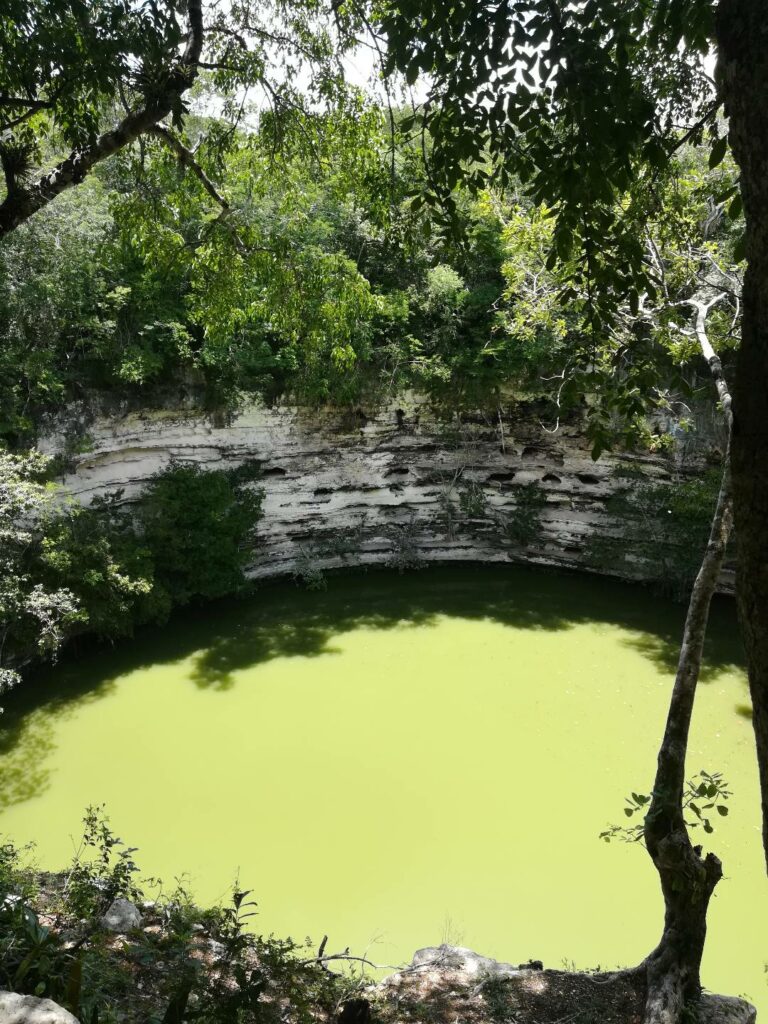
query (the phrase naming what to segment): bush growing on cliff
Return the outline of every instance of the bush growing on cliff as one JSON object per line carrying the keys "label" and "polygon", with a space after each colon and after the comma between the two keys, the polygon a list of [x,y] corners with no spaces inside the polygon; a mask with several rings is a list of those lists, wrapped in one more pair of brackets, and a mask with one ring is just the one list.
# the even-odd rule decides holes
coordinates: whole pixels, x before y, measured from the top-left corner
{"label": "bush growing on cliff", "polygon": [[136,624],[165,618],[173,606],[198,598],[215,598],[242,588],[250,539],[261,512],[262,492],[248,485],[253,473],[202,472],[198,467],[173,467],[155,477],[133,513],[122,508],[119,493],[85,507],[61,499],[53,485],[43,483],[49,461],[39,453],[13,454],[0,450],[0,693],[19,682],[19,669],[33,660],[55,657],[62,644],[74,635],[89,633],[104,639],[129,635]]}
{"label": "bush growing on cliff", "polygon": [[476,481],[468,480],[462,486],[459,491],[459,507],[462,515],[468,519],[482,519],[488,514],[488,501],[482,485]]}
{"label": "bush growing on cliff", "polygon": [[500,519],[500,527],[505,537],[514,544],[522,546],[527,546],[538,540],[542,532],[541,515],[546,503],[546,495],[536,481],[517,488],[515,494],[516,498],[515,507],[504,517]]}
{"label": "bush growing on cliff", "polygon": [[41,482],[47,461],[40,453],[12,454],[0,449],[0,695],[19,681],[18,666],[33,655],[48,656],[56,652],[66,632],[82,618],[75,594],[65,586],[46,586],[35,560],[40,535],[52,509],[52,492]]}
{"label": "bush growing on cliff", "polygon": [[408,520],[404,522],[391,523],[385,531],[391,545],[391,551],[386,564],[402,574],[422,567],[418,541],[418,526],[414,512],[412,511]]}
{"label": "bush growing on cliff", "polygon": [[248,559],[250,538],[261,515],[263,491],[237,486],[231,474],[221,471],[206,472],[194,465],[173,467],[154,477],[142,498],[138,513],[138,526],[144,542],[151,553],[157,583],[168,594],[171,604],[184,604],[195,598],[211,599],[234,592],[244,584],[243,569]]}
{"label": "bush growing on cliff", "polygon": [[129,635],[135,624],[165,617],[170,609],[170,598],[155,582],[153,555],[143,540],[137,535],[130,516],[119,508],[119,494],[96,500],[88,509],[73,502],[57,508],[42,524],[43,533],[39,545],[39,566],[42,576],[53,585],[65,587],[74,594],[79,606],[81,629],[105,639]]}

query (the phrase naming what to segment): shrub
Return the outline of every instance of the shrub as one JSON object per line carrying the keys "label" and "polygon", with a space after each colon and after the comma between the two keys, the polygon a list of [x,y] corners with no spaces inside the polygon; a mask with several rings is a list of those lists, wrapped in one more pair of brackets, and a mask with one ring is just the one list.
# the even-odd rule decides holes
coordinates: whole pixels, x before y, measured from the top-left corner
{"label": "shrub", "polygon": [[153,558],[157,583],[167,592],[172,604],[184,604],[195,598],[216,598],[240,589],[244,582],[243,569],[248,559],[248,542],[261,515],[263,491],[237,486],[229,473],[222,471],[205,472],[196,466],[173,466],[154,478],[145,492],[138,511],[138,522],[144,540]]}
{"label": "shrub", "polygon": [[296,582],[302,584],[307,590],[320,591],[327,589],[327,582],[325,574],[318,562],[321,553],[314,547],[307,548],[303,546],[299,546],[292,577]]}
{"label": "shrub", "polygon": [[459,506],[462,513],[468,519],[479,519],[486,516],[488,509],[488,502],[482,485],[474,481],[465,481],[459,492]]}
{"label": "shrub", "polygon": [[53,658],[63,643],[76,634],[92,633],[104,639],[129,635],[136,624],[165,618],[172,606],[198,598],[215,598],[241,589],[251,536],[261,513],[262,492],[249,486],[254,472],[203,472],[199,468],[174,466],[154,478],[133,514],[121,508],[121,491],[86,506],[56,500],[55,488],[42,482],[49,461],[36,452],[14,456],[0,449],[0,532],[5,535],[0,564],[0,693],[19,682],[19,668],[37,657]]}
{"label": "shrub", "polygon": [[408,522],[390,524],[386,530],[386,534],[391,543],[391,553],[387,563],[388,567],[397,569],[400,574],[422,567],[418,542],[418,529],[415,515],[412,511]]}
{"label": "shrub", "polygon": [[165,617],[169,608],[168,596],[155,584],[153,556],[144,541],[137,535],[130,517],[119,508],[120,492],[110,497],[98,499],[88,509],[73,503],[52,513],[44,523],[39,552],[40,573],[50,585],[67,588],[74,596],[79,608],[78,631],[91,632],[102,638],[120,637],[131,633],[134,624]]}
{"label": "shrub", "polygon": [[0,695],[20,680],[18,667],[35,654],[42,657],[55,655],[67,631],[80,620],[80,611],[75,595],[65,587],[44,585],[39,564],[39,539],[54,507],[50,490],[41,482],[48,461],[38,452],[11,454],[0,447]]}
{"label": "shrub", "polygon": [[541,513],[546,504],[546,496],[537,483],[533,482],[517,488],[515,507],[506,517],[500,520],[500,526],[506,538],[515,544],[522,546],[527,546],[535,542],[541,536]]}

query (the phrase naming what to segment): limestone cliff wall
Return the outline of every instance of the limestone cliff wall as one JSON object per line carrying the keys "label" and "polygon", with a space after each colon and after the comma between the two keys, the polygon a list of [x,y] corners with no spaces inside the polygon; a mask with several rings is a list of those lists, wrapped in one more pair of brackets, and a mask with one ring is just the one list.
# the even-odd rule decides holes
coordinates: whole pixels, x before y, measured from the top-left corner
{"label": "limestone cliff wall", "polygon": [[[265,491],[264,516],[248,573],[253,577],[269,577],[318,567],[410,561],[519,561],[587,569],[584,542],[593,531],[617,531],[605,512],[605,499],[626,483],[616,471],[629,463],[650,480],[669,482],[696,471],[702,452],[678,450],[670,455],[608,454],[593,462],[588,443],[577,426],[564,426],[549,434],[531,411],[495,421],[482,415],[464,416],[460,424],[442,422],[424,401],[412,396],[372,409],[349,411],[250,406],[223,425],[199,413],[165,409],[99,417],[88,424],[85,444],[77,455],[63,429],[52,429],[39,440],[41,449],[53,455],[67,455],[68,469],[60,478],[70,493],[86,504],[98,495],[121,489],[126,502],[134,500],[148,479],[174,460],[211,469],[231,468],[256,459],[262,470],[258,483]],[[536,483],[546,495],[540,539],[526,548],[505,539],[504,521],[514,511],[521,485]],[[460,494],[471,491],[484,507],[459,509]],[[723,589],[732,589],[731,572],[723,576]]]}

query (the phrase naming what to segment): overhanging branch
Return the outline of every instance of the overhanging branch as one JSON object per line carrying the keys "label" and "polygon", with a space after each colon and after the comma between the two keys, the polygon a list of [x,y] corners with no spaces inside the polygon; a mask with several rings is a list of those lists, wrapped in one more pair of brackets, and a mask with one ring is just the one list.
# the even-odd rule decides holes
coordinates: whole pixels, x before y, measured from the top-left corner
{"label": "overhanging branch", "polygon": [[[159,124],[153,126],[148,132],[159,139],[173,151],[183,166],[191,170],[201,183],[206,191],[220,207],[222,212],[219,219],[226,223],[231,213],[231,207],[228,201],[216,186],[196,159],[192,151],[182,143],[180,139],[169,129],[165,125]],[[245,255],[246,248],[242,240],[234,227],[231,223],[227,223],[237,250],[241,255]]]}
{"label": "overhanging branch", "polygon": [[8,234],[64,191],[81,182],[96,165],[130,144],[171,113],[181,95],[189,89],[196,77],[204,39],[202,0],[188,0],[187,9],[188,30],[186,43],[183,53],[168,75],[164,92],[127,113],[115,128],[100,135],[91,143],[75,150],[65,159],[35,182],[8,195],[0,206],[0,239]]}

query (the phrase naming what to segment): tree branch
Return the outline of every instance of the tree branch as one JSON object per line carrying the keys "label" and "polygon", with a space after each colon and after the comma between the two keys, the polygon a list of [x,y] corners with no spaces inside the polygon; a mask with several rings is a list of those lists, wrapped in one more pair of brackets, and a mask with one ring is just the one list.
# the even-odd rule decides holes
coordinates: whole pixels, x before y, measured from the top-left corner
{"label": "tree branch", "polygon": [[176,155],[184,166],[189,168],[201,182],[208,193],[224,210],[229,211],[231,208],[229,203],[219,191],[195,158],[194,153],[182,143],[180,139],[168,128],[162,124],[157,124],[150,128],[148,132],[164,142]]}
{"label": "tree branch", "polygon": [[729,435],[733,425],[732,408],[732,397],[724,375],[721,360],[714,350],[709,340],[706,327],[706,319],[711,309],[723,299],[727,297],[726,293],[722,292],[705,302],[693,297],[673,304],[693,307],[696,312],[695,327],[695,332],[702,353],[709,366],[721,403]]}
{"label": "tree branch", "polygon": [[38,110],[50,108],[52,105],[51,101],[11,96],[0,96],[0,107],[23,107],[32,110]]}
{"label": "tree branch", "polygon": [[174,152],[183,166],[191,170],[201,183],[206,191],[221,208],[222,212],[219,219],[227,224],[238,252],[242,255],[246,255],[247,249],[234,226],[227,221],[231,212],[231,207],[228,201],[221,193],[195,158],[193,152],[185,146],[177,136],[164,125],[158,124],[149,129],[149,133],[158,138]]}
{"label": "tree branch", "polygon": [[68,157],[32,184],[7,195],[0,206],[0,238],[4,237],[61,193],[81,182],[96,165],[133,142],[170,113],[180,97],[192,84],[196,76],[204,39],[202,0],[188,0],[187,10],[188,26],[187,40],[182,56],[169,72],[165,90],[127,114],[114,129],[101,134],[91,143],[73,151]]}
{"label": "tree branch", "polygon": [[710,121],[715,117],[722,104],[722,98],[716,98],[700,119],[686,131],[682,137],[676,141],[674,145],[668,150],[667,156],[670,157],[680,149],[699,131]]}

